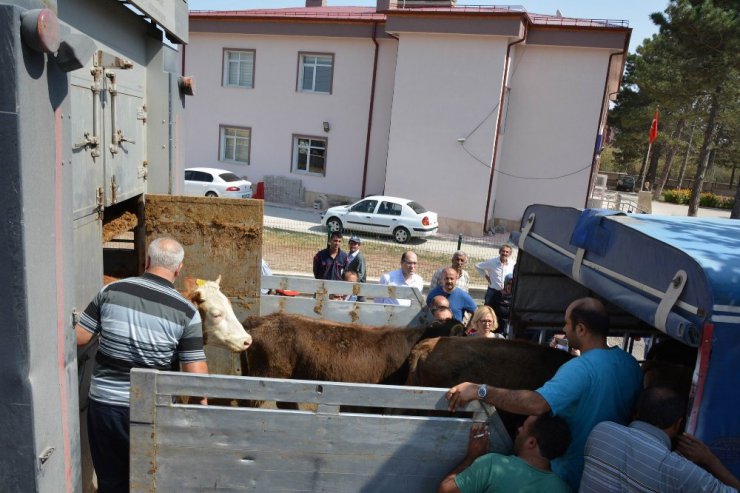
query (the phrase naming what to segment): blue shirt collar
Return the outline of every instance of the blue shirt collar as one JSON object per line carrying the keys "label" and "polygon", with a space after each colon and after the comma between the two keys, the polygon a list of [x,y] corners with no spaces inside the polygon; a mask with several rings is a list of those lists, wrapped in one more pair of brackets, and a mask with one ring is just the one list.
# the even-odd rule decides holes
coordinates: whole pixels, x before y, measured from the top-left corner
{"label": "blue shirt collar", "polygon": [[654,437],[658,441],[664,445],[668,450],[671,450],[671,441],[669,436],[662,430],[655,426],[643,421],[636,420],[630,423],[629,427],[639,430],[648,434]]}

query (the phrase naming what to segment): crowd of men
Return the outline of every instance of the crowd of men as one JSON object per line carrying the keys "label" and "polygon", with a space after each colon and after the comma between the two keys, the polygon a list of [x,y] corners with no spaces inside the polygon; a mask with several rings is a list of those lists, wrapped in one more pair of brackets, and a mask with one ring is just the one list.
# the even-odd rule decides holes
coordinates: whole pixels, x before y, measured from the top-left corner
{"label": "crowd of men", "polygon": [[[487,311],[475,315],[479,307],[469,294],[470,274],[464,268],[468,260],[467,254],[460,250],[453,253],[450,265],[436,270],[430,281],[426,304],[437,319],[453,318],[462,322],[468,322],[470,335],[495,336],[497,328],[504,329],[504,322],[508,320],[514,262],[511,260],[512,248],[509,244],[500,247],[498,257],[479,263],[475,267],[485,278],[488,284],[484,305],[493,310],[492,314]],[[313,259],[313,274],[316,279],[367,282],[367,265],[361,249],[362,240],[357,236],[349,238],[349,252],[342,251],[343,235],[339,232],[332,232],[326,248],[317,252]],[[415,252],[409,250],[402,254],[399,268],[381,275],[378,281],[379,285],[394,286],[406,286],[415,288],[421,293],[424,288],[424,280],[417,272],[418,258]],[[373,301],[380,303],[409,306],[411,300],[387,297],[380,297]],[[493,328],[477,327],[481,318],[486,322],[492,321]],[[331,296],[335,299],[355,301],[354,297]]]}

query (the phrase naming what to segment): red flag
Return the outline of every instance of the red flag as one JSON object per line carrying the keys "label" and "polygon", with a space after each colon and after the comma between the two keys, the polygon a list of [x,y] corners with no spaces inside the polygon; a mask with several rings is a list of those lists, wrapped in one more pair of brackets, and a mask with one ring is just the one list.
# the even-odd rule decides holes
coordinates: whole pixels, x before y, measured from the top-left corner
{"label": "red flag", "polygon": [[658,110],[656,110],[655,115],[650,128],[649,135],[649,143],[651,144],[657,139],[658,135]]}

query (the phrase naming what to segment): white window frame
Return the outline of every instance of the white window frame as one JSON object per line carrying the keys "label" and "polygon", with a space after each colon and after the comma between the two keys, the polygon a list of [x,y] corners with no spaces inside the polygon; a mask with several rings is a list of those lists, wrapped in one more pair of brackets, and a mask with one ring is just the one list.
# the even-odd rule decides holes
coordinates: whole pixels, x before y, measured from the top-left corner
{"label": "white window frame", "polygon": [[[254,83],[256,63],[256,51],[252,49],[245,49],[223,48],[222,80],[222,86],[225,87],[250,89],[254,88]],[[229,80],[230,66],[232,64],[240,65],[249,62],[249,57],[251,57],[251,63],[252,67],[251,74],[251,79],[247,81],[238,80],[234,81]],[[239,59],[235,60],[230,60],[231,54],[239,55]],[[237,70],[237,74],[241,74],[241,70]]]}
{"label": "white window frame", "polygon": [[[334,62],[335,58],[333,53],[321,53],[299,52],[298,57],[298,66],[297,91],[301,92],[321,94],[332,94],[333,86]],[[326,90],[316,90],[316,67],[329,67],[330,71],[329,86]],[[308,66],[312,70],[311,87],[303,87],[304,72]],[[326,62],[327,58],[331,61]],[[319,59],[325,59],[320,62]]]}
{"label": "white window frame", "polygon": [[[246,165],[250,165],[251,147],[251,127],[245,127],[226,125],[219,125],[219,152],[218,161]],[[247,151],[246,160],[239,160],[236,155],[237,143],[246,141]],[[234,152],[227,156],[228,144],[229,141],[233,141],[231,148]],[[229,131],[235,131],[232,133],[243,132],[247,132],[247,136],[239,135],[229,135]]]}
{"label": "white window frame", "polygon": [[[326,176],[326,172],[328,156],[328,139],[323,137],[304,135],[293,135],[292,168],[293,173],[315,176]],[[315,148],[319,150],[320,146],[314,146],[314,142],[323,142],[323,149],[324,153],[323,160],[323,168],[321,172],[311,171],[311,158],[312,154],[311,150]],[[307,157],[306,169],[299,169],[299,157],[304,149]],[[299,144],[301,139],[306,139],[309,141],[308,146]]]}

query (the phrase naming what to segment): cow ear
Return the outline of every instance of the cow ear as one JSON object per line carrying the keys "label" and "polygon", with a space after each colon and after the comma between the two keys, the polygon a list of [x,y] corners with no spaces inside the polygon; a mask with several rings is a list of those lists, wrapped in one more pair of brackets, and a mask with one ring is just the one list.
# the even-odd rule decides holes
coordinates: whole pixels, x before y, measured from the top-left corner
{"label": "cow ear", "polygon": [[185,292],[189,294],[196,290],[197,288],[196,279],[192,277],[188,276],[186,276],[183,280],[183,285],[185,289]]}
{"label": "cow ear", "polygon": [[189,293],[189,300],[197,306],[199,306],[204,300],[200,291],[199,290],[195,290]]}

